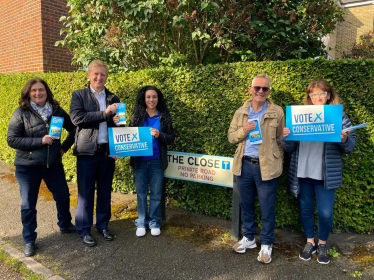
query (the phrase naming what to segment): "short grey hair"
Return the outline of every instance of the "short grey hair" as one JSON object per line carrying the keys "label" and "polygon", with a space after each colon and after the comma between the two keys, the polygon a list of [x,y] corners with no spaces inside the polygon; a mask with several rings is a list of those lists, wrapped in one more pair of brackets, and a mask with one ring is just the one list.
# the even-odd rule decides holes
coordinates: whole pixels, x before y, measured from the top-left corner
{"label": "short grey hair", "polygon": [[255,79],[260,78],[262,78],[267,80],[269,84],[269,89],[271,86],[271,82],[269,76],[266,74],[261,74],[259,75],[258,75],[254,78],[253,79],[251,84],[252,88],[255,80]]}

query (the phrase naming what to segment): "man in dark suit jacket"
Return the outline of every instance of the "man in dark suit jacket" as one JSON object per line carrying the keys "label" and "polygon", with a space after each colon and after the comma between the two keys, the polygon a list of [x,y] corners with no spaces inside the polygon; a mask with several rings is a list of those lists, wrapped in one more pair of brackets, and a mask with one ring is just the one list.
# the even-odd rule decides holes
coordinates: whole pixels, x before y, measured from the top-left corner
{"label": "man in dark suit jacket", "polygon": [[120,101],[118,97],[105,88],[108,74],[108,68],[106,64],[99,60],[93,60],[88,67],[88,77],[90,81],[90,85],[84,89],[73,91],[70,109],[71,120],[77,128],[73,153],[77,158],[78,205],[76,215],[76,228],[84,244],[88,246],[95,246],[96,242],[91,233],[91,227],[93,223],[93,216],[95,189],[95,182],[97,189],[96,218],[96,228],[106,241],[111,241],[114,239],[108,228],[108,223],[111,217],[111,193],[113,176],[115,164],[115,159],[109,157],[108,136],[108,127],[115,127],[117,122],[119,121],[118,116],[114,116],[117,105]]}

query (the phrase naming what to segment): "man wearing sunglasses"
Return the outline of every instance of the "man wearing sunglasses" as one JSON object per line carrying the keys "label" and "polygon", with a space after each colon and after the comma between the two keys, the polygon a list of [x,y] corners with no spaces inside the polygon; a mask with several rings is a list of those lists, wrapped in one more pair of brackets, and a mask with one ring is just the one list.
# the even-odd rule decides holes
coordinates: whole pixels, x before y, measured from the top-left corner
{"label": "man wearing sunglasses", "polygon": [[[232,247],[238,253],[245,253],[246,249],[252,249],[257,247],[254,235],[256,234],[255,215],[255,197],[257,193],[261,210],[261,214],[262,230],[260,234],[261,244],[261,248],[257,260],[263,263],[271,263],[272,245],[274,241],[275,217],[275,211],[274,207],[275,203],[277,182],[278,177],[282,174],[283,160],[283,149],[280,143],[280,139],[283,132],[284,122],[284,113],[281,107],[278,106],[268,99],[271,91],[270,86],[270,78],[266,75],[258,75],[252,81],[252,85],[249,90],[252,99],[245,102],[235,113],[228,132],[228,138],[230,143],[239,144],[234,157],[233,172],[237,177],[237,183],[240,199],[243,238]],[[258,129],[256,123],[251,119],[258,119],[262,138],[262,143],[258,144],[254,144],[250,141],[251,133]]]}

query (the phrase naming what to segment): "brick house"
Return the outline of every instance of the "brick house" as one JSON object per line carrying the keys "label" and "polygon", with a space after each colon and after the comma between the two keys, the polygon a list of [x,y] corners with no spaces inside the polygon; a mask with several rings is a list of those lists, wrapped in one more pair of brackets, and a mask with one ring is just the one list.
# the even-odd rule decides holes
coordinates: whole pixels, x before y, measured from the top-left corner
{"label": "brick house", "polygon": [[[0,62],[0,73],[39,72],[64,72],[75,71],[77,68],[71,65],[71,61],[72,55],[65,49],[54,46],[55,42],[62,39],[60,35],[60,30],[63,26],[59,21],[60,16],[67,15],[68,9],[66,6],[68,0],[0,0],[0,44],[0,51],[2,55]],[[361,35],[369,31],[373,30],[374,18],[374,1],[341,0],[336,3],[341,6],[346,14],[343,22],[339,22],[335,31],[329,36],[325,38],[325,45],[333,50],[328,51],[329,56],[336,59],[341,57],[341,53],[349,48],[357,39]]]}
{"label": "brick house", "polygon": [[59,21],[60,17],[68,14],[67,0],[0,0],[0,35],[0,51],[2,55],[0,62],[0,73],[39,72],[64,72],[75,71],[77,68],[71,65],[71,61],[72,55],[65,49],[54,46],[55,42],[61,39],[60,32],[62,25]]}
{"label": "brick house", "polygon": [[333,49],[328,51],[329,56],[333,58],[333,59],[337,59],[341,57],[341,53],[347,50],[356,42],[360,35],[368,32],[373,30],[374,22],[374,1],[340,0],[342,1],[337,1],[346,14],[344,17],[344,21],[338,23],[335,31],[326,38],[325,43],[326,46]]}

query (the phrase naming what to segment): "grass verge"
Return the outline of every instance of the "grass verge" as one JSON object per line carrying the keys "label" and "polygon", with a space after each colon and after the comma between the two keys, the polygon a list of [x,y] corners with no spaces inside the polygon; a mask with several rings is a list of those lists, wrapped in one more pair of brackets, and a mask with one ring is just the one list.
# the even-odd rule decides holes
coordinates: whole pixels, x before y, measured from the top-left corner
{"label": "grass verge", "polygon": [[0,246],[0,262],[4,263],[7,266],[14,272],[16,273],[20,273],[24,276],[26,280],[46,280],[46,278],[40,275],[36,274],[29,269],[21,262],[17,259],[10,257],[8,253],[2,248]]}

